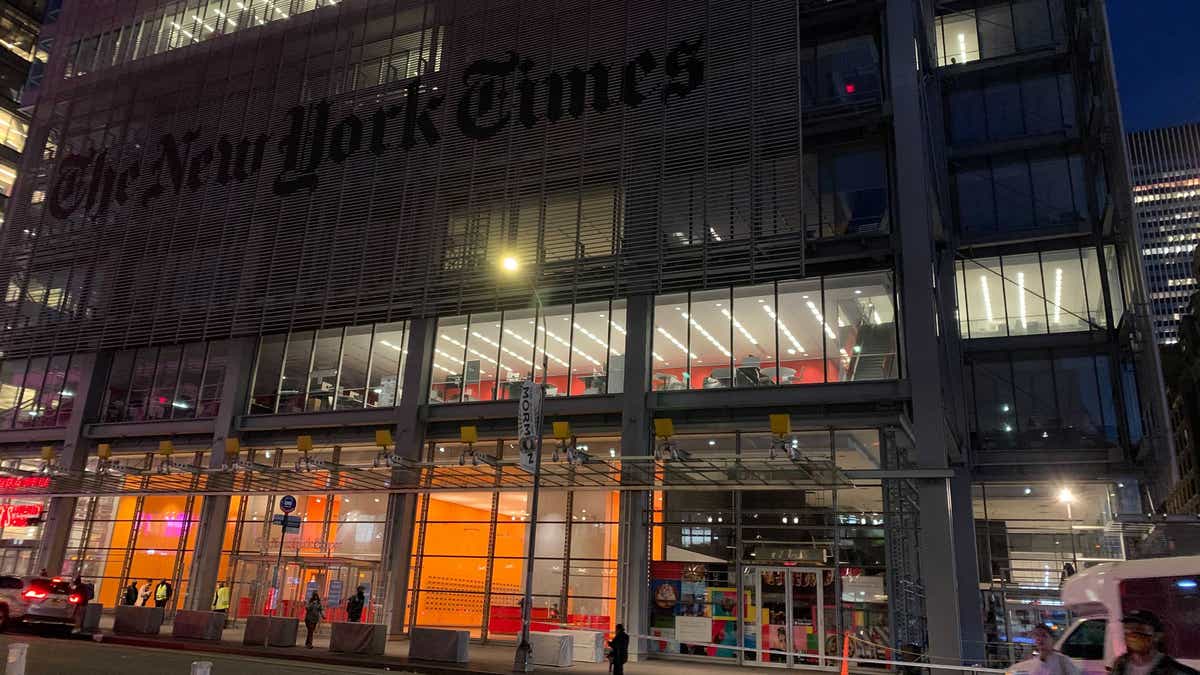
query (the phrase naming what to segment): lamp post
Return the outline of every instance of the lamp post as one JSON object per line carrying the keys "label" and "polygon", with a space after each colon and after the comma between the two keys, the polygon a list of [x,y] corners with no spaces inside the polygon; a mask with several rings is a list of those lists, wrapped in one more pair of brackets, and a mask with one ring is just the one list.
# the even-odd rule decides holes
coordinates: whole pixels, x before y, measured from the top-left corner
{"label": "lamp post", "polygon": [[[526,555],[524,575],[524,588],[521,611],[521,633],[514,661],[514,672],[530,672],[533,667],[530,637],[533,595],[532,590],[540,485],[540,468],[543,446],[542,432],[544,420],[541,404],[545,397],[545,384],[548,380],[548,354],[547,350],[548,328],[544,310],[536,285],[530,280],[530,287],[535,301],[536,313],[540,316],[543,333],[542,358],[543,388],[534,390],[538,400],[539,419],[535,423],[536,432],[532,465],[532,489],[527,530]],[[510,274],[516,272],[520,266],[518,260],[513,256],[504,256],[501,262],[502,269]],[[529,382],[536,383],[535,374],[531,368]],[[534,342],[536,349],[536,334]]]}

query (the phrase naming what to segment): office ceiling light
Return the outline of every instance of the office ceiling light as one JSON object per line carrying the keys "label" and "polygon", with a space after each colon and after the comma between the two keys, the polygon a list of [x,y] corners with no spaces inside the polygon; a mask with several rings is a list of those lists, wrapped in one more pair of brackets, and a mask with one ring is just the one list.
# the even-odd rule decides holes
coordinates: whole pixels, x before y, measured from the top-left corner
{"label": "office ceiling light", "polygon": [[758,341],[737,319],[733,317],[729,310],[722,308],[721,313],[732,321],[734,327],[753,345],[758,345]]}
{"label": "office ceiling light", "polygon": [[620,325],[614,321],[610,321],[613,328],[615,330],[623,336],[627,334],[625,329]]}
{"label": "office ceiling light", "polygon": [[[568,341],[564,339],[552,331],[548,331],[544,327],[539,325],[538,330],[547,333],[553,339],[561,345],[581,356],[596,366],[601,366],[600,362],[573,345]],[[551,356],[552,360],[555,357]]]}
{"label": "office ceiling light", "polygon": [[664,328],[660,327],[656,330],[675,346],[691,358],[695,359],[696,355],[688,351],[686,347],[668,331]]}
{"label": "office ceiling light", "polygon": [[403,350],[402,348],[386,340],[380,340],[380,344],[391,348],[398,352]]}
{"label": "office ceiling light", "polygon": [[720,351],[725,357],[730,357],[731,353],[721,342],[712,335],[696,321],[686,312],[681,312],[682,316],[688,320],[690,324],[694,327]]}
{"label": "office ceiling light", "polygon": [[1027,329],[1027,310],[1025,294],[1025,276],[1024,272],[1018,272],[1017,277],[1017,285],[1020,319],[1022,329]]}
{"label": "office ceiling light", "polygon": [[837,337],[836,333],[825,321],[821,312],[813,302],[810,300],[805,303],[818,322],[822,325],[827,336],[831,339],[836,339]]}
{"label": "office ceiling light", "polygon": [[785,324],[782,319],[778,318],[777,315],[771,306],[765,304],[761,306],[773,321],[774,320],[779,329],[789,341],[792,346],[788,351],[789,354],[794,354],[797,352],[807,352],[804,348],[798,341]]}
{"label": "office ceiling light", "polygon": [[967,63],[967,56],[965,34],[961,32],[957,34],[957,38],[959,49],[959,55],[960,59],[959,63]]}
{"label": "office ceiling light", "polygon": [[[497,348],[504,353],[509,355],[526,365],[533,365],[532,360],[503,346],[487,337],[474,331],[472,335],[489,345]],[[533,344],[525,341],[531,348]]]}
{"label": "office ceiling light", "polygon": [[986,276],[981,276],[980,279],[981,292],[983,296],[984,301],[985,319],[990,322],[994,321],[994,315],[990,297],[990,293]]}
{"label": "office ceiling light", "polygon": [[662,363],[666,363],[666,360],[660,355],[656,352],[652,352],[652,356],[657,360]]}
{"label": "office ceiling light", "polygon": [[[576,322],[572,323],[574,329],[575,329],[590,339],[602,348],[607,349],[608,345],[605,341],[597,336],[593,333]],[[615,355],[619,355],[619,352],[612,348],[611,353]]]}
{"label": "office ceiling light", "polygon": [[433,363],[433,367],[440,370],[452,375],[459,375],[462,374],[458,371],[452,370],[441,365],[437,363]]}
{"label": "office ceiling light", "polygon": [[1056,267],[1055,271],[1054,312],[1054,323],[1060,323],[1061,317],[1061,312],[1063,272],[1062,267]]}
{"label": "office ceiling light", "polygon": [[439,355],[448,359],[454,363],[460,364],[460,365],[464,363],[463,359],[457,357],[444,351],[439,348],[435,348],[435,352]]}

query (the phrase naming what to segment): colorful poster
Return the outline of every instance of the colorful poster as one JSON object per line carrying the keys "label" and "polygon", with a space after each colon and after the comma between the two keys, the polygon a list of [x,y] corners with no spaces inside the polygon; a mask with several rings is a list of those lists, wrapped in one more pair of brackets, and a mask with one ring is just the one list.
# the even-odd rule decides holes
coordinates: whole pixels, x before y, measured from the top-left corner
{"label": "colorful poster", "polygon": [[677,610],[680,598],[680,588],[681,582],[677,579],[653,579],[651,583],[651,594],[652,602],[651,613],[653,617],[662,616],[671,617],[679,613]]}
{"label": "colorful poster", "polygon": [[737,619],[738,603],[736,589],[724,587],[708,587],[709,616],[715,619]]}
{"label": "colorful poster", "polygon": [[670,654],[679,653],[679,645],[675,638],[675,632],[674,628],[656,627],[649,628],[649,635],[657,640],[650,643],[651,647],[659,652]]}
{"label": "colorful poster", "polygon": [[677,642],[705,644],[712,641],[714,626],[713,619],[706,617],[676,616],[675,623],[674,636]]}
{"label": "colorful poster", "polygon": [[707,586],[704,582],[682,581],[680,587],[680,601],[677,609],[678,613],[687,616],[706,616],[708,611],[707,600]]}

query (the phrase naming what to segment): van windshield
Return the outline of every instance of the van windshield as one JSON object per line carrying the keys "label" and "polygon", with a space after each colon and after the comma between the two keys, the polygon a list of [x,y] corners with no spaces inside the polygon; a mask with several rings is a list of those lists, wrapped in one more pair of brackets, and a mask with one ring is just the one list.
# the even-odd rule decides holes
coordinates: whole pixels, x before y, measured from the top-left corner
{"label": "van windshield", "polygon": [[1200,575],[1138,579],[1128,579],[1121,582],[1120,592],[1122,612],[1126,613],[1137,610],[1147,611],[1157,616],[1164,626],[1164,653],[1177,659],[1200,659]]}

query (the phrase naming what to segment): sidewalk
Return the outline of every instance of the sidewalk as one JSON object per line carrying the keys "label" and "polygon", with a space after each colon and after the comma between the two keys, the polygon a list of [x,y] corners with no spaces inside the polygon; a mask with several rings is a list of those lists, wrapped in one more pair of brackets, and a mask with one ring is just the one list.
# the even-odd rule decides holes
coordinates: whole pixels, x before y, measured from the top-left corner
{"label": "sidewalk", "polygon": [[[461,675],[468,673],[495,675],[512,673],[515,646],[511,644],[471,644],[469,664],[446,664],[424,661],[409,661],[407,638],[389,640],[383,657],[336,653],[328,651],[329,625],[323,625],[316,638],[312,649],[303,648],[304,627],[300,627],[300,646],[288,648],[246,646],[242,644],[244,625],[226,628],[220,641],[207,641],[178,639],[170,636],[171,624],[164,624],[160,636],[153,637],[112,635],[112,617],[107,615],[101,619],[101,632],[92,637],[99,642],[141,647],[185,650],[343,666],[354,666],[420,673]],[[711,672],[745,675],[745,666],[653,659],[625,665],[630,675],[689,675],[698,668]],[[570,668],[536,667],[535,672],[571,673],[577,675],[608,675],[608,662],[596,663],[576,662]]]}

